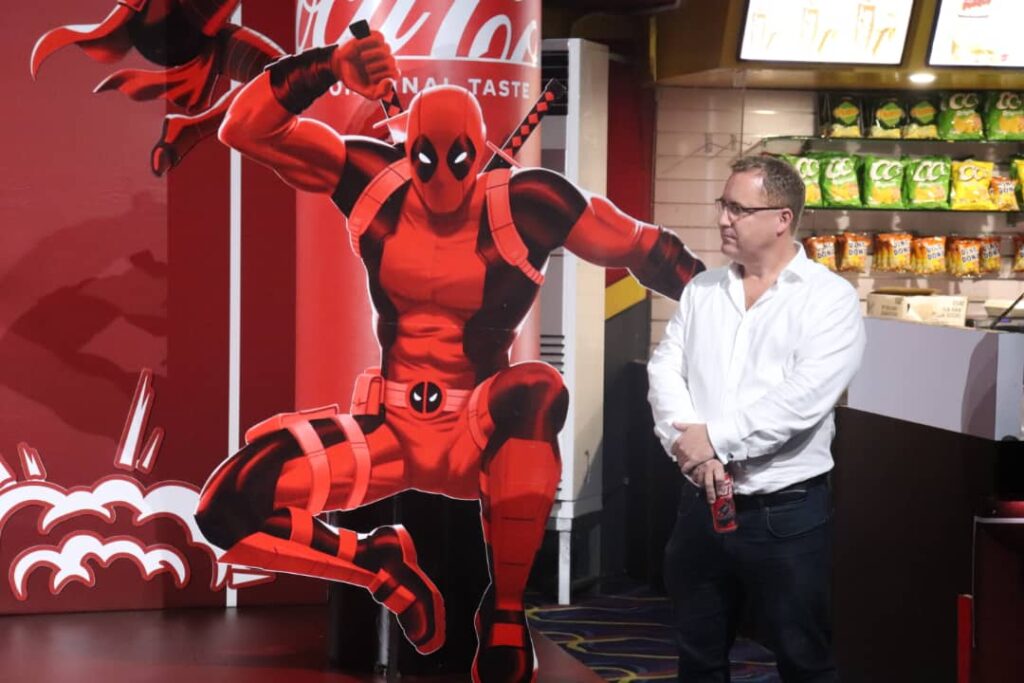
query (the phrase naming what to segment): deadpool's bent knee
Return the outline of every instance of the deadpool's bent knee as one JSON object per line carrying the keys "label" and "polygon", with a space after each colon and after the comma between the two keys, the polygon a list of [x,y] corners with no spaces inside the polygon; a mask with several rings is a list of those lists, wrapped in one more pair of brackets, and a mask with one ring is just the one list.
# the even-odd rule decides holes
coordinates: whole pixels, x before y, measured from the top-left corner
{"label": "deadpool's bent knee", "polygon": [[490,392],[489,409],[497,429],[506,433],[508,437],[552,441],[564,424],[568,406],[568,393],[559,372],[549,365],[537,362],[517,364],[502,372],[495,380]]}
{"label": "deadpool's bent knee", "polygon": [[195,518],[199,528],[207,540],[223,549],[228,549],[243,538],[261,530],[267,519],[275,509],[274,500],[275,489],[284,463],[300,454],[297,444],[287,432],[278,432],[257,440],[223,462],[211,476],[202,490]]}

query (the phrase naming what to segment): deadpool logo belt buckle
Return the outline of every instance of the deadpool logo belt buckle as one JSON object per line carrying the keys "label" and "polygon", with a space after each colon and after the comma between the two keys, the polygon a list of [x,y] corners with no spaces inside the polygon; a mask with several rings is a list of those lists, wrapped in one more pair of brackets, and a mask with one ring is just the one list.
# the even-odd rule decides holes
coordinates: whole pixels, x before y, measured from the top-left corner
{"label": "deadpool logo belt buckle", "polygon": [[444,405],[445,399],[445,393],[443,387],[433,382],[423,381],[412,384],[408,390],[407,399],[409,405],[413,412],[422,416],[431,415],[440,411]]}

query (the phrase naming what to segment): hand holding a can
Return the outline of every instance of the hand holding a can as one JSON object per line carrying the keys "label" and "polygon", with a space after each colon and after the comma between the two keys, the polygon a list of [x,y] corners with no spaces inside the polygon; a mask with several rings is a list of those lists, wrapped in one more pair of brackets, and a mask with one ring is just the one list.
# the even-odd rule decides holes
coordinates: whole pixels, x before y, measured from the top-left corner
{"label": "hand holding a can", "polygon": [[695,483],[704,488],[706,497],[711,509],[712,522],[714,530],[719,533],[724,533],[736,530],[737,526],[732,489],[732,479],[725,469],[724,465],[716,458],[703,463],[692,471],[692,476]]}
{"label": "hand holding a can", "polygon": [[713,504],[718,497],[725,494],[725,488],[731,489],[731,485],[727,487],[726,483],[729,477],[722,462],[715,457],[702,463],[691,472],[690,476],[694,483],[703,489],[708,503]]}

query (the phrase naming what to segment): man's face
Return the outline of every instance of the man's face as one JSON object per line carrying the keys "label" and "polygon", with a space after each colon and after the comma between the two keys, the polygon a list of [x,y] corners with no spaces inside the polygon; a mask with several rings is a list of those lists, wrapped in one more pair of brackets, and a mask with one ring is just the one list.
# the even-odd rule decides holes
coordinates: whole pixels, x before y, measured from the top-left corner
{"label": "man's face", "polygon": [[718,225],[722,242],[721,251],[734,261],[741,264],[759,256],[772,248],[783,233],[788,231],[788,218],[792,213],[787,209],[770,206],[762,192],[763,177],[756,170],[733,173],[727,181],[718,206]]}

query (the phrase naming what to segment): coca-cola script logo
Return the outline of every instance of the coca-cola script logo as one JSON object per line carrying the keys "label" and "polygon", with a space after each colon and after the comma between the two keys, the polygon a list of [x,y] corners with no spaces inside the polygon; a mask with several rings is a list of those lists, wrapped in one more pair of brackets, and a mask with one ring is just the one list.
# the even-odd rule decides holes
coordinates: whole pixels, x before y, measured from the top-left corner
{"label": "coca-cola script logo", "polygon": [[382,33],[398,59],[461,60],[508,63],[536,67],[539,63],[539,11],[532,1],[456,0],[300,0],[297,10],[297,45],[300,50],[337,43],[345,39],[348,26],[357,21],[367,20],[372,28]]}

